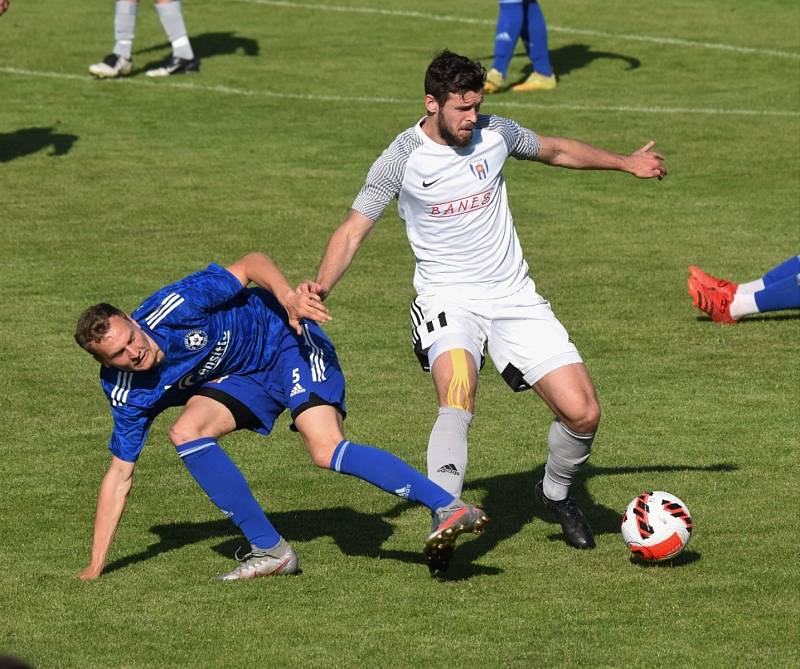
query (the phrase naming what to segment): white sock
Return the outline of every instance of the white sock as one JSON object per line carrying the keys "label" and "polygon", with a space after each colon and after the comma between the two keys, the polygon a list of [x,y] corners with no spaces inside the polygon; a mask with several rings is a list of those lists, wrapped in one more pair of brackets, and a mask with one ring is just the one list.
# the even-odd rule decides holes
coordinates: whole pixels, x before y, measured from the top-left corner
{"label": "white sock", "polygon": [[427,453],[428,478],[454,496],[460,499],[467,466],[467,434],[474,415],[464,409],[453,407],[440,407],[438,416],[430,435]]}
{"label": "white sock", "polygon": [[192,60],[195,57],[189,41],[182,14],[180,0],[171,0],[173,1],[156,5],[156,10],[162,25],[172,46],[173,54],[178,57],[188,60]]}
{"label": "white sock", "polygon": [[760,313],[757,306],[754,293],[741,292],[737,291],[731,304],[730,309],[731,317],[736,320],[751,314]]}
{"label": "white sock", "polygon": [[559,501],[565,499],[568,495],[569,488],[581,466],[585,463],[591,452],[591,447],[595,434],[581,434],[573,432],[556,419],[552,422],[548,437],[548,455],[543,482],[543,491],[548,500]]}
{"label": "white sock", "polygon": [[134,38],[137,15],[138,3],[131,2],[127,0],[118,0],[115,5],[115,16],[114,20],[115,40],[114,53],[129,60],[131,59],[132,43]]}

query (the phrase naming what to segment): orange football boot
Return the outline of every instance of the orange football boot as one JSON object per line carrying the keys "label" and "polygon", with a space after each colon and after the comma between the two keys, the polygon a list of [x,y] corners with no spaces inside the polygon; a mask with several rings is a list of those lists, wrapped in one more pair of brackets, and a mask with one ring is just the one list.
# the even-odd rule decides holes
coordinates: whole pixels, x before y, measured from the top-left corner
{"label": "orange football boot", "polygon": [[730,308],[733,297],[727,290],[707,286],[692,275],[688,280],[688,294],[693,298],[693,305],[708,314],[714,322],[728,324],[732,324],[738,321],[731,316]]}
{"label": "orange football boot", "polygon": [[707,273],[699,267],[691,264],[688,268],[690,275],[706,287],[723,291],[729,294],[731,301],[738,288],[739,284],[712,276]]}

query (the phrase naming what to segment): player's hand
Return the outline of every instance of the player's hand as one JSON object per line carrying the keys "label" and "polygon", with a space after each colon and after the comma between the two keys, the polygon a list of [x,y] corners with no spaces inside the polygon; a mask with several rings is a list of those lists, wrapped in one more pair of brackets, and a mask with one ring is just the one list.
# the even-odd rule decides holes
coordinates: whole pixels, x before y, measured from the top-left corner
{"label": "player's hand", "polygon": [[10,0],[0,0],[0,15],[2,15],[8,9],[10,2]]}
{"label": "player's hand", "polygon": [[102,567],[98,568],[92,567],[91,565],[76,574],[76,578],[84,581],[98,579],[102,572]]}
{"label": "player's hand", "polygon": [[299,289],[286,294],[283,305],[288,315],[289,325],[294,328],[298,335],[302,334],[302,326],[300,323],[301,319],[306,318],[313,320],[319,323],[326,322],[332,320],[327,307],[323,304],[322,299],[317,292],[309,290],[303,290]]}
{"label": "player's hand", "polygon": [[308,280],[301,282],[298,286],[297,291],[305,293],[313,293],[317,295],[324,301],[328,295],[328,291],[323,288],[321,284]]}
{"label": "player's hand", "polygon": [[667,171],[662,161],[664,160],[663,156],[656,152],[652,151],[655,141],[650,141],[640,149],[630,154],[627,158],[629,172],[638,178],[646,179],[651,178],[663,179],[667,175]]}

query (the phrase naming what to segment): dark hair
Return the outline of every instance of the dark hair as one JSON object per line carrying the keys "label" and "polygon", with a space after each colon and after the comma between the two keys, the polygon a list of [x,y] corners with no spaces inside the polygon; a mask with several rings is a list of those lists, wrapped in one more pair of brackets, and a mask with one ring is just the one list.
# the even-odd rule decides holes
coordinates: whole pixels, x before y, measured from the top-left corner
{"label": "dark hair", "polygon": [[425,76],[425,93],[433,96],[440,105],[444,105],[450,93],[464,94],[470,91],[478,92],[482,90],[486,74],[485,68],[479,63],[445,49],[435,57],[428,67]]}
{"label": "dark hair", "polygon": [[75,340],[79,346],[93,354],[90,344],[100,342],[103,336],[107,333],[110,326],[109,320],[112,315],[127,319],[126,313],[109,303],[100,303],[90,307],[82,313],[78,320],[74,336]]}

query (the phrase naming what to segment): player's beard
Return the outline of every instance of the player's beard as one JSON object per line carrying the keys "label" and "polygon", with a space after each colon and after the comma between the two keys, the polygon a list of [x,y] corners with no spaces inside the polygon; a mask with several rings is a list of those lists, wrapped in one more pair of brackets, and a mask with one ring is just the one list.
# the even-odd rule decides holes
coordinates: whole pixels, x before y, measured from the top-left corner
{"label": "player's beard", "polygon": [[442,137],[449,146],[462,147],[469,145],[472,140],[472,133],[464,139],[459,138],[458,136],[450,132],[450,130],[445,126],[444,119],[442,116],[437,116],[437,128],[441,137]]}

